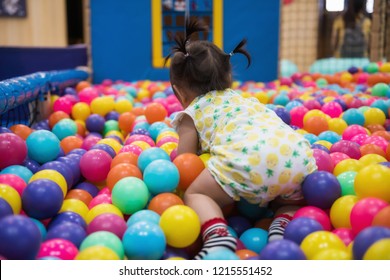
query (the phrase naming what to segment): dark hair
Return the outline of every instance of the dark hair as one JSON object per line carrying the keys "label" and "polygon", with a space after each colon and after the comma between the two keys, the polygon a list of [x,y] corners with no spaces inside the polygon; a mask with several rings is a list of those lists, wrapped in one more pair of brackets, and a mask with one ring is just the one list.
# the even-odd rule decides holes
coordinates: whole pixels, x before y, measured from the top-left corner
{"label": "dark hair", "polygon": [[172,51],[165,60],[166,62],[171,56],[170,71],[170,77],[171,83],[181,87],[185,87],[190,89],[200,95],[213,90],[222,90],[231,87],[232,79],[230,59],[233,54],[240,53],[246,56],[248,60],[248,68],[251,61],[249,53],[244,48],[246,40],[242,40],[232,52],[228,54],[223,51],[214,44],[208,41],[202,40],[190,40],[192,34],[198,32],[207,30],[207,27],[197,20],[187,21],[186,28],[186,37],[178,35],[175,39],[177,45],[172,48]]}
{"label": "dark hair", "polygon": [[346,27],[350,28],[354,28],[356,23],[356,19],[359,14],[360,13],[365,11],[366,4],[366,0],[349,0],[348,3],[347,11],[344,13],[343,18]]}

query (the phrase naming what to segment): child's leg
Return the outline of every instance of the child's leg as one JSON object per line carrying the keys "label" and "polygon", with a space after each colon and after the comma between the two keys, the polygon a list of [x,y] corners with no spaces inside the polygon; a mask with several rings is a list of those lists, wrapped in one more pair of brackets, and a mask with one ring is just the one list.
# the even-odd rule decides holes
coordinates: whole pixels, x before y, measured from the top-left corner
{"label": "child's leg", "polygon": [[203,242],[203,248],[195,258],[196,259],[203,259],[207,254],[213,250],[221,248],[226,248],[235,252],[237,241],[227,230],[227,223],[223,216],[221,208],[233,202],[232,198],[227,195],[211,175],[209,171],[206,168],[197,178],[186,191],[184,195],[184,200],[185,204],[192,208],[198,215],[202,226],[201,231]]}
{"label": "child's leg", "polygon": [[278,209],[275,214],[275,217],[271,224],[269,228],[268,235],[268,240],[269,242],[283,239],[285,229],[290,221],[291,221],[294,214],[300,207],[298,206],[294,206],[288,205],[290,206],[284,206]]}

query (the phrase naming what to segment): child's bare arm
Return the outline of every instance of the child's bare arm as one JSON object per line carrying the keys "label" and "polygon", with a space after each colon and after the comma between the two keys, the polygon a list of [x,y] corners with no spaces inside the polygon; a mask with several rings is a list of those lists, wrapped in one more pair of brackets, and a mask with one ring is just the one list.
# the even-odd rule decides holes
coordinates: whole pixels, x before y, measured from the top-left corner
{"label": "child's bare arm", "polygon": [[178,155],[185,153],[192,153],[196,154],[198,149],[198,136],[193,120],[189,116],[185,114],[181,120],[178,129],[179,138],[179,142],[177,152]]}

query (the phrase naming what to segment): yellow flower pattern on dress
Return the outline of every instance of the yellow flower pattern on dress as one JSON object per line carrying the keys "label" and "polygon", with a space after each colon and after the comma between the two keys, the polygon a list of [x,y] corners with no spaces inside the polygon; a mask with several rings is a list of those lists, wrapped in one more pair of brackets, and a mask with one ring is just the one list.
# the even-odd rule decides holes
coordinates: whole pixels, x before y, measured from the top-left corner
{"label": "yellow flower pattern on dress", "polygon": [[309,142],[280,119],[273,111],[262,104],[255,98],[245,98],[230,88],[223,91],[212,91],[196,98],[184,111],[177,113],[172,122],[173,126],[177,129],[184,114],[189,115],[193,120],[199,136],[200,146],[200,154],[209,153],[210,157],[207,168],[218,183],[233,199],[238,200],[242,198],[251,203],[255,203],[264,206],[270,201],[279,196],[286,199],[297,199],[301,197],[301,184],[305,177],[317,169]]}

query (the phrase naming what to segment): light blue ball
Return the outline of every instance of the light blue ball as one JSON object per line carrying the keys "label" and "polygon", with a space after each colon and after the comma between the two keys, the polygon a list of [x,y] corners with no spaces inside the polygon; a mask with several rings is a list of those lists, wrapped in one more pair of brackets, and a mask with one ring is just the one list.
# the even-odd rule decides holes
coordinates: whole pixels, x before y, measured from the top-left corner
{"label": "light blue ball", "polygon": [[242,233],[239,239],[242,241],[246,248],[255,252],[259,255],[263,248],[267,245],[268,241],[268,233],[266,230],[259,228],[251,228],[249,229],[248,229]]}
{"label": "light blue ball", "polygon": [[212,251],[211,252],[207,254],[204,258],[204,260],[239,260],[239,257],[233,252],[227,249],[220,249]]}
{"label": "light blue ball", "polygon": [[176,166],[171,161],[162,159],[152,161],[144,170],[143,177],[144,181],[148,188],[151,194],[154,195],[165,192],[173,192],[178,185],[179,181],[179,172]]}
{"label": "light blue ball", "polygon": [[27,137],[26,142],[28,150],[28,157],[33,160],[37,161],[39,163],[45,163],[54,160],[58,155],[60,151],[60,141],[56,135],[53,132],[45,130],[38,130],[33,132]]}
{"label": "light blue ball", "polygon": [[308,134],[304,134],[303,137],[307,140],[308,140],[310,144],[314,144],[315,142],[319,141],[319,137],[314,134],[310,133],[306,133]]}
{"label": "light blue ball", "polygon": [[153,140],[155,141],[161,130],[168,127],[168,125],[166,123],[162,122],[155,122],[151,124],[148,130]]}
{"label": "light blue ball", "polygon": [[144,209],[145,210],[140,210],[136,212],[132,215],[130,217],[127,221],[127,226],[129,227],[135,224],[136,223],[144,221],[146,222],[150,222],[158,225],[160,220],[160,215],[153,211],[152,210]]}
{"label": "light blue ball", "polygon": [[331,131],[324,131],[318,135],[318,138],[321,140],[327,141],[333,144],[341,140],[341,136],[336,133],[337,132]]}
{"label": "light blue ball", "polygon": [[357,109],[353,108],[349,108],[351,109],[348,109],[343,113],[342,118],[348,125],[357,124],[363,126],[365,122],[365,118],[362,112]]}
{"label": "light blue ball", "polygon": [[161,159],[170,161],[170,157],[169,156],[165,151],[160,148],[156,147],[152,147],[150,148],[145,150],[139,155],[138,159],[137,164],[141,171],[144,172],[145,168],[151,163],[156,160]]}
{"label": "light blue ball", "polygon": [[148,130],[150,126],[150,124],[146,121],[142,121],[138,122],[138,123],[134,125],[133,130],[134,131],[138,129],[143,129]]}
{"label": "light blue ball", "polygon": [[385,100],[381,99],[377,99],[379,100],[375,100],[371,105],[371,107],[380,109],[381,110],[385,113],[387,119],[389,116],[388,111],[390,103],[387,103]]}
{"label": "light blue ball", "polygon": [[137,222],[129,227],[125,232],[122,239],[122,242],[127,258],[131,260],[159,260],[163,255],[166,248],[166,239],[164,233],[161,228],[157,224],[150,222]]}
{"label": "light blue ball", "polygon": [[59,140],[61,140],[69,136],[73,136],[76,135],[77,131],[77,126],[75,122],[73,120],[69,119],[62,119],[53,126],[52,132],[57,136]]}
{"label": "light blue ball", "polygon": [[16,175],[20,177],[28,184],[29,181],[33,174],[27,167],[19,165],[12,165],[3,169],[0,173],[1,174],[12,174]]}

